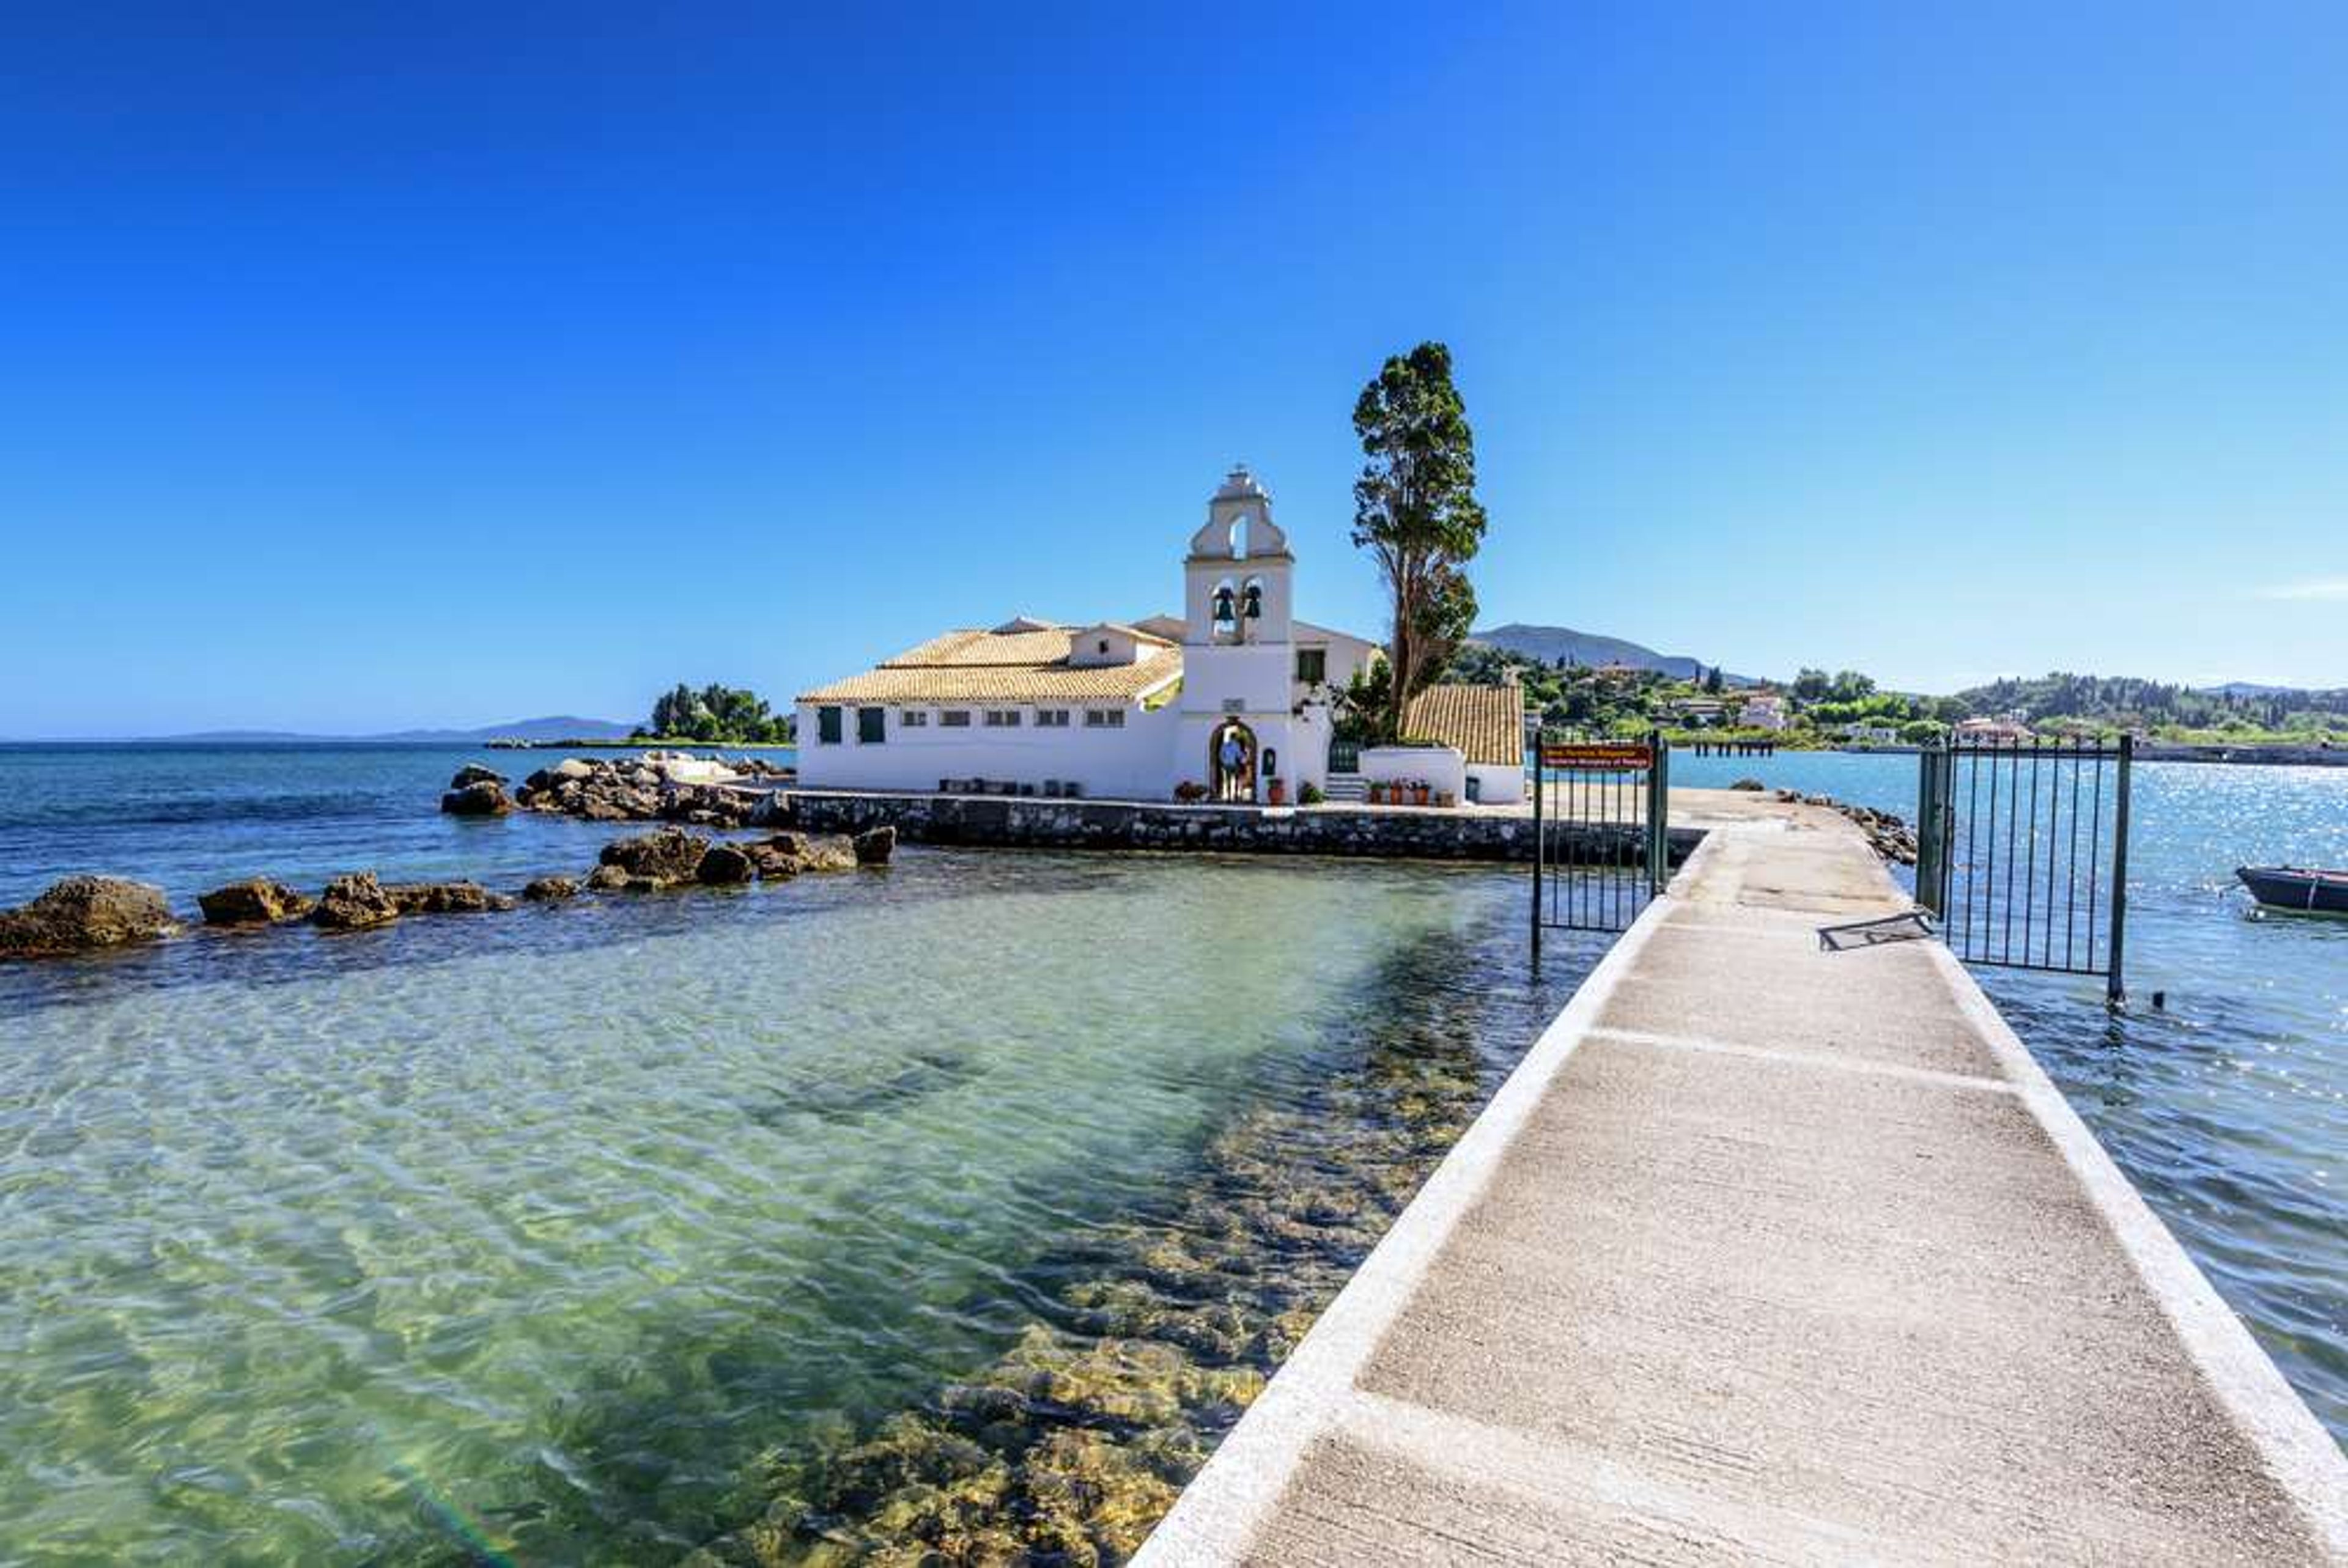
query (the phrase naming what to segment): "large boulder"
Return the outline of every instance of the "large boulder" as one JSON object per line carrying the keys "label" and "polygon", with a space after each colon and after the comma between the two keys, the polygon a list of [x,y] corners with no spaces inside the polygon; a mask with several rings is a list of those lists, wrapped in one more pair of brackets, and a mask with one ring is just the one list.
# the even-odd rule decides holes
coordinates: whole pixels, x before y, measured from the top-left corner
{"label": "large boulder", "polygon": [[481,764],[469,763],[460,768],[451,779],[448,788],[452,791],[462,791],[479,784],[485,783],[501,784],[507,781],[505,775]]}
{"label": "large boulder", "polygon": [[492,893],[476,882],[462,880],[455,882],[400,884],[385,888],[400,914],[431,913],[437,914],[489,912],[515,908],[517,900],[509,896]]}
{"label": "large boulder", "polygon": [[893,825],[880,825],[855,835],[850,842],[854,861],[860,866],[885,866],[890,860],[897,841],[897,831]]}
{"label": "large boulder", "polygon": [[299,918],[309,914],[316,902],[283,883],[258,876],[237,881],[200,896],[199,904],[206,922],[214,925],[266,924]]}
{"label": "large boulder", "polygon": [[58,880],[30,902],[15,908],[0,911],[0,957],[26,957],[106,948],[161,938],[178,929],[160,889],[147,884],[106,876],[78,876]]}
{"label": "large boulder", "polygon": [[377,926],[397,919],[401,912],[398,903],[370,871],[337,876],[327,884],[309,918],[315,924],[333,930],[354,930]]}
{"label": "large boulder", "polygon": [[582,759],[571,758],[532,773],[525,781],[522,791],[531,794],[557,792],[566,784],[580,784],[594,776],[597,769]]}
{"label": "large boulder", "polygon": [[746,847],[757,864],[761,876],[787,876],[802,873],[852,869],[859,862],[856,850],[848,835],[780,833]]}
{"label": "large boulder", "polygon": [[619,867],[633,877],[644,878],[664,886],[693,881],[710,841],[705,837],[672,827],[636,836],[616,840],[605,845],[599,856],[601,865]]}
{"label": "large boulder", "polygon": [[667,821],[726,827],[744,825],[756,801],[747,794],[721,786],[685,784],[670,785],[659,794],[659,815]]}
{"label": "large boulder", "polygon": [[705,886],[738,886],[751,881],[757,868],[753,857],[745,848],[732,844],[721,843],[711,846],[702,856],[696,869],[696,880]]}
{"label": "large boulder", "polygon": [[577,896],[582,889],[578,879],[563,876],[550,876],[533,879],[523,886],[521,897],[526,900],[533,902],[551,902],[569,899]]}
{"label": "large boulder", "polygon": [[467,816],[489,816],[502,815],[512,809],[513,802],[506,794],[500,782],[493,777],[472,782],[452,789],[442,796],[439,809],[448,814]]}

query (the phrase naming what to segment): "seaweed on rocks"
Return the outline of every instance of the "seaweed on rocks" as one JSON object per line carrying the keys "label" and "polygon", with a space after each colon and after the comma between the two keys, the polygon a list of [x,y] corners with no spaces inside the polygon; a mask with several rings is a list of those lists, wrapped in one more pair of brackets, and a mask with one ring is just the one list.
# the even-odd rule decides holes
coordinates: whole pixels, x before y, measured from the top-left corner
{"label": "seaweed on rocks", "polygon": [[[1555,999],[1536,984],[1516,1030],[1494,1030],[1488,979],[1470,972],[1472,943],[1428,942],[1397,956],[1336,1026],[1352,1036],[1317,1087],[1295,1102],[1257,1107],[1208,1139],[1190,1182],[1158,1207],[1095,1226],[1042,1266],[1040,1277],[1060,1281],[996,1359],[860,1432],[839,1431],[764,1457],[742,1488],[743,1523],[694,1554],[701,1568],[768,1568],[780,1564],[1108,1564],[1128,1558],[1478,1112]],[[1516,1035],[1504,1055],[1478,1047],[1496,1032]]]}

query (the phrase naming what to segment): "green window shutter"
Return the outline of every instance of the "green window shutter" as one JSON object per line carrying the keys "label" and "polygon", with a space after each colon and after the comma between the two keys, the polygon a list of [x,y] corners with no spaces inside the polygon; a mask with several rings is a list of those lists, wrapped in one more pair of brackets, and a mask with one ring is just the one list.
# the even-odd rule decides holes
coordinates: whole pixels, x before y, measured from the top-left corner
{"label": "green window shutter", "polygon": [[858,732],[860,743],[881,743],[885,739],[885,709],[878,707],[860,707],[858,711]]}
{"label": "green window shutter", "polygon": [[842,736],[841,709],[836,706],[820,706],[818,711],[819,743],[822,744],[839,744]]}

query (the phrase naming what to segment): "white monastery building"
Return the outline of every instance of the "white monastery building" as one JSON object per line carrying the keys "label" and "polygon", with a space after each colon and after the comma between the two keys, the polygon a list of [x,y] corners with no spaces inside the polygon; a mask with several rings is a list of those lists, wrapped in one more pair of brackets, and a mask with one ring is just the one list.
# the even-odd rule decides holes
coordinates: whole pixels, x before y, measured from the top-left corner
{"label": "white monastery building", "polygon": [[[1334,702],[1355,673],[1385,655],[1376,642],[1294,619],[1292,556],[1264,488],[1241,466],[1215,493],[1184,559],[1184,614],[1066,625],[1019,617],[988,630],[950,630],[860,673],[797,698],[798,772],[802,787],[904,791],[986,789],[1039,795],[1162,800],[1202,789],[1208,799],[1272,804],[1296,802],[1306,785],[1327,788]],[[1415,702],[1410,720],[1460,733],[1451,746],[1377,749],[1363,754],[1363,774],[1387,777],[1416,762],[1422,775],[1464,798],[1472,774],[1481,799],[1515,800],[1522,794],[1521,695],[1515,688],[1440,687]]]}

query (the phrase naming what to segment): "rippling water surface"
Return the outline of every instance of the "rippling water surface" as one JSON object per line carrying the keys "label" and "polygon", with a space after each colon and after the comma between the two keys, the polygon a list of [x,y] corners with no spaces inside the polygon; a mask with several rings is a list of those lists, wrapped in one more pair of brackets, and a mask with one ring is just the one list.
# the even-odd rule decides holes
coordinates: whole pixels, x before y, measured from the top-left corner
{"label": "rippling water surface", "polygon": [[[1406,865],[905,851],[887,873],[406,922],[371,934],[211,934],[92,960],[0,968],[0,1561],[819,1561],[923,1542],[966,1553],[1119,1556],[1143,1532],[1596,958],[1587,943],[1526,975],[1519,873]],[[2035,1053],[2335,1433],[2348,1429],[2348,925],[2252,919],[2230,875],[2240,860],[2348,861],[2348,773],[2147,764],[2139,773],[2131,956],[2137,1009],[2107,1020],[2093,985],[1982,972]],[[610,829],[538,817],[458,823],[432,810],[460,751],[0,749],[0,901],[20,899],[67,870],[102,869],[162,882],[178,903],[233,875],[473,875],[497,885],[588,864]],[[1679,762],[1680,783],[1771,782],[1910,810],[1912,758],[1792,756]]]}
{"label": "rippling water surface", "polygon": [[[1592,948],[1525,976],[1519,880],[1509,872],[1201,859],[905,852],[886,873],[407,922],[376,933],[199,935],[150,950],[0,972],[0,1559],[663,1561],[704,1546],[728,1561],[786,1561],[991,1523],[986,1508],[1117,1551],[1132,1542],[1586,969]],[[36,886],[112,834],[106,867],[188,889],[263,867],[304,881],[353,864],[513,875],[580,864],[606,833],[557,823],[447,824],[429,812],[451,758],[435,756],[385,843],[328,815],[283,834],[176,821],[70,826],[31,876],[21,848],[46,830],[17,821],[11,873]]]}
{"label": "rippling water surface", "polygon": [[[2261,916],[2232,876],[2236,866],[2286,863],[2348,867],[2348,769],[2147,763],[2137,765],[2128,910],[2127,982],[2135,1005],[2116,1019],[2102,1009],[2100,985],[1983,968],[1974,971],[2043,1066],[2336,1437],[2348,1438],[2348,921]],[[1744,775],[1914,816],[1918,772],[1914,756],[1788,753],[1769,758],[1673,757],[1674,784],[1724,784]]]}

